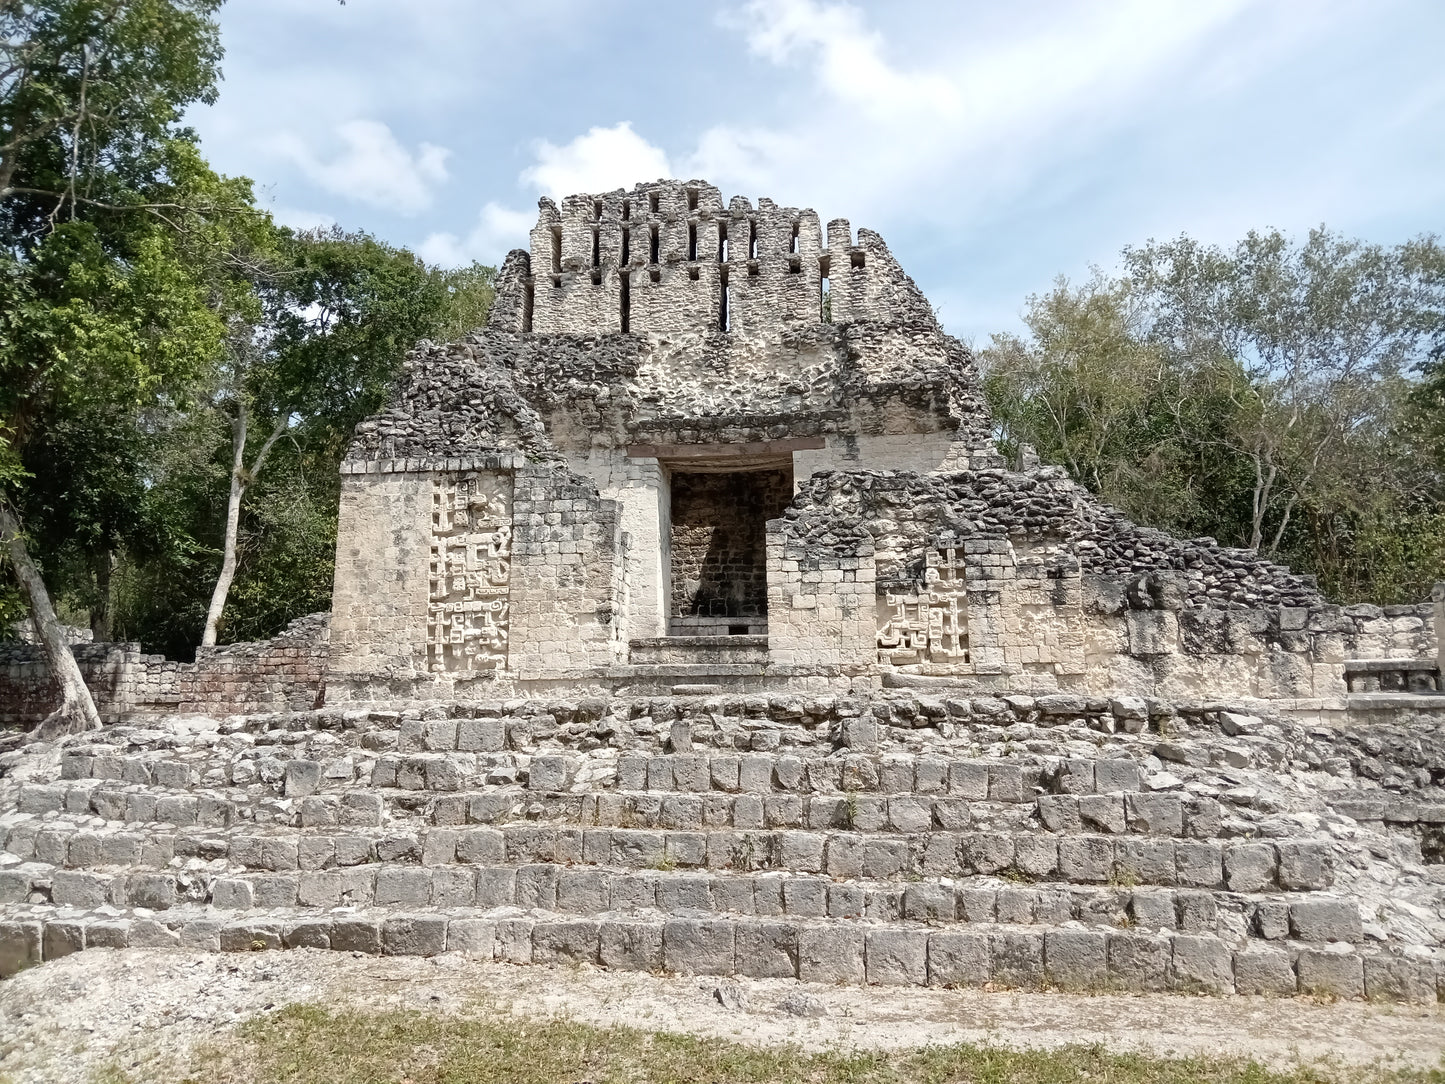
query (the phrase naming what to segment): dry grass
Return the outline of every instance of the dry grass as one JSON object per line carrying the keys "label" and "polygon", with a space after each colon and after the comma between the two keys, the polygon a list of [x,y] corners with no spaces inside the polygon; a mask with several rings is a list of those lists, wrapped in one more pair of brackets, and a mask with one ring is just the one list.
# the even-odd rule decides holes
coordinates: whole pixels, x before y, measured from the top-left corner
{"label": "dry grass", "polygon": [[[1445,1084],[1445,1072],[1327,1067],[1272,1070],[1245,1060],[1156,1058],[1110,1053],[1097,1046],[1076,1046],[1047,1050],[1013,1050],[967,1044],[931,1047],[907,1052],[809,1053],[790,1046],[762,1046],[619,1027],[601,1028],[565,1020],[528,1018],[497,1009],[466,1016],[400,1011],[333,1011],[313,1006],[293,1006],[247,1023],[196,1053],[187,1072],[168,1078],[191,1084],[513,1084],[764,1084],[1115,1084],[1364,1084],[1367,1080],[1397,1084]],[[139,1084],[139,1079],[112,1066],[97,1078],[107,1084]]]}

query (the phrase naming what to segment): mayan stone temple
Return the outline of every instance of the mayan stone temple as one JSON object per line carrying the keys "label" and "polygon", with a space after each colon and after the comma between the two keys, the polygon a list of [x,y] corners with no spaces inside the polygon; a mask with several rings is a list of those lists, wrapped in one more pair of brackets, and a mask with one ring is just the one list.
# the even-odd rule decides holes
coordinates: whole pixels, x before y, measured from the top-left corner
{"label": "mayan stone temple", "polygon": [[[1308,579],[1249,552],[1135,526],[1054,467],[1000,457],[974,362],[875,233],[802,210],[723,196],[708,183],[665,181],[542,204],[529,247],[506,258],[489,326],[460,342],[416,347],[385,410],[359,426],[343,465],[333,607],[265,643],[202,650],[194,663],[173,663],[120,643],[77,647],[107,727],[11,755],[0,783],[0,974],[91,946],[179,946],[226,951],[314,948],[848,983],[1337,996],[1434,1002],[1445,988],[1445,712],[1439,659],[1445,598],[1412,606],[1332,605]],[[0,656],[0,719],[22,725],[43,715],[53,691],[34,648]]]}

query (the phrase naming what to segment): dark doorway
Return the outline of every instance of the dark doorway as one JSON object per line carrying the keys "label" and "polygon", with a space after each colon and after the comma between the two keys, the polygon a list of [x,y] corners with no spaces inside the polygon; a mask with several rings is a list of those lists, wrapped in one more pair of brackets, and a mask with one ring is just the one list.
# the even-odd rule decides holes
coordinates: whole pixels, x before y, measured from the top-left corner
{"label": "dark doorway", "polygon": [[767,587],[765,521],[779,517],[793,497],[792,469],[769,469],[673,473],[671,479],[671,607],[669,635],[757,635],[766,633]]}

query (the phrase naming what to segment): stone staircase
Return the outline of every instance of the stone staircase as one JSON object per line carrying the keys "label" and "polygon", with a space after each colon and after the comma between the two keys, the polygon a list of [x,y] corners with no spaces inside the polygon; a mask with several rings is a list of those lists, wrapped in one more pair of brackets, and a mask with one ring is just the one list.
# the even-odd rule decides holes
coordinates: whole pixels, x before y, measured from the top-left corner
{"label": "stone staircase", "polygon": [[580,961],[620,968],[847,982],[1345,996],[1434,1001],[1442,981],[1442,867],[1425,867],[1413,828],[1368,826],[1337,811],[1395,799],[1396,793],[1340,772],[1352,735],[1310,734],[1293,725],[1211,706],[1025,697],[934,700],[898,691],[867,698],[695,697],[434,706],[422,711],[316,711],[119,726],[5,756],[0,784],[0,974],[88,947],[177,946],[225,951],[306,946],[390,954],[459,951],[512,962]]}

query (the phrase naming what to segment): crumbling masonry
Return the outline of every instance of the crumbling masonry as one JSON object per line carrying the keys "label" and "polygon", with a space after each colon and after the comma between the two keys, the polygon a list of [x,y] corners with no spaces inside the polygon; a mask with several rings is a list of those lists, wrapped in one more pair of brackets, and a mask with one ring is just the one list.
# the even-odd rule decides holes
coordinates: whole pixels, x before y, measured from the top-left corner
{"label": "crumbling masonry", "polygon": [[[1433,1001],[1445,987],[1445,707],[1438,659],[1445,597],[1415,607],[1332,606],[1307,579],[1249,552],[1136,527],[1051,466],[1011,470],[995,451],[974,365],[876,234],[767,201],[725,203],[712,185],[669,181],[542,204],[529,249],[507,257],[490,326],[462,342],[416,349],[386,410],[359,426],[344,464],[333,612],[267,644],[202,656],[189,671],[104,644],[87,649],[109,728],[9,758],[0,785],[0,973],[87,946],[332,947],[842,981],[1358,996]],[[43,710],[46,677],[18,652],[3,672],[14,722]]]}

